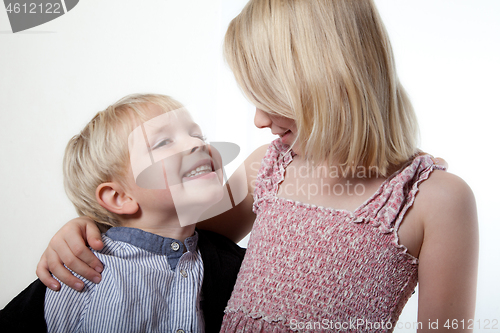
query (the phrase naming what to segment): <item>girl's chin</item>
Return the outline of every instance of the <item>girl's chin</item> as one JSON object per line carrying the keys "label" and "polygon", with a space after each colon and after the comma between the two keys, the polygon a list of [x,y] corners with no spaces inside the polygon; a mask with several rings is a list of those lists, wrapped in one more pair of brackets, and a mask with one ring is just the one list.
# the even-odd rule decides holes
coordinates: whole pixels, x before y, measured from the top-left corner
{"label": "girl's chin", "polygon": [[292,133],[289,129],[285,134],[281,136],[281,139],[282,143],[289,145],[290,145],[294,142]]}

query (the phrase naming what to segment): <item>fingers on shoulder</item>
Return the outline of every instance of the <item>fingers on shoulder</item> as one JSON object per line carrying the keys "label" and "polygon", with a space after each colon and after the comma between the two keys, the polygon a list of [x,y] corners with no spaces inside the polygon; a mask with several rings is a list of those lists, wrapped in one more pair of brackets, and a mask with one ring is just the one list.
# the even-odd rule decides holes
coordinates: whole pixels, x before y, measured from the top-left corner
{"label": "fingers on shoulder", "polygon": [[49,288],[55,291],[58,291],[61,287],[58,281],[52,277],[51,273],[50,273],[46,257],[46,254],[44,253],[37,266],[36,270],[36,274],[43,284]]}

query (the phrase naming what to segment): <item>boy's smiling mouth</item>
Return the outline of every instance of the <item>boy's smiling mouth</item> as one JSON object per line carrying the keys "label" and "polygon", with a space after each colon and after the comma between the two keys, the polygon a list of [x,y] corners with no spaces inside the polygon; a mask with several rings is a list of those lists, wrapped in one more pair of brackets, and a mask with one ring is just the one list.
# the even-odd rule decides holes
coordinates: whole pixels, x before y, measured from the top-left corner
{"label": "boy's smiling mouth", "polygon": [[184,179],[182,180],[190,180],[202,177],[205,175],[213,172],[213,163],[211,159],[203,159],[194,164],[190,169],[190,170],[183,174],[182,178]]}

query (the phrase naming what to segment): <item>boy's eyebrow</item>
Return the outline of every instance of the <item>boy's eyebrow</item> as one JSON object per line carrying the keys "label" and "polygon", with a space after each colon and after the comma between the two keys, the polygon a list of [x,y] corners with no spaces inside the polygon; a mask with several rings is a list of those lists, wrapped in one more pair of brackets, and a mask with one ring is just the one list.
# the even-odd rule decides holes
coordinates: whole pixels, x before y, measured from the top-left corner
{"label": "boy's eyebrow", "polygon": [[148,152],[151,162],[151,164],[154,164],[154,159],[152,153],[151,147],[150,146],[149,139],[148,139],[144,125],[145,124],[141,124],[141,128],[146,144]]}
{"label": "boy's eyebrow", "polygon": [[144,128],[148,135],[153,136],[157,135],[160,132],[166,128],[170,127],[170,121],[169,123],[159,124],[148,124],[148,122],[147,122],[143,124]]}
{"label": "boy's eyebrow", "polygon": [[193,122],[190,125],[190,129],[196,129],[200,131],[201,132],[203,132],[201,128],[197,123]]}
{"label": "boy's eyebrow", "polygon": [[[157,127],[149,127],[147,130],[147,132],[149,136],[153,136],[157,135],[161,131],[163,127],[161,126]],[[144,128],[144,129],[146,133],[146,125]]]}

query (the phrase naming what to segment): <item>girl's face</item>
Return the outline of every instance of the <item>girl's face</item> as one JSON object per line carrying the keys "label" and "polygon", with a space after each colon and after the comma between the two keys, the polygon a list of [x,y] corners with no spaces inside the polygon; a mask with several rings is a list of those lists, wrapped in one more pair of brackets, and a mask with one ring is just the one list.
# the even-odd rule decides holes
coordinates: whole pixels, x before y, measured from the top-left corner
{"label": "girl's face", "polygon": [[295,121],[292,119],[281,116],[268,113],[257,108],[254,119],[254,123],[256,127],[261,128],[270,128],[272,133],[272,134],[281,136],[282,142],[288,145],[292,145],[297,137],[297,127]]}

